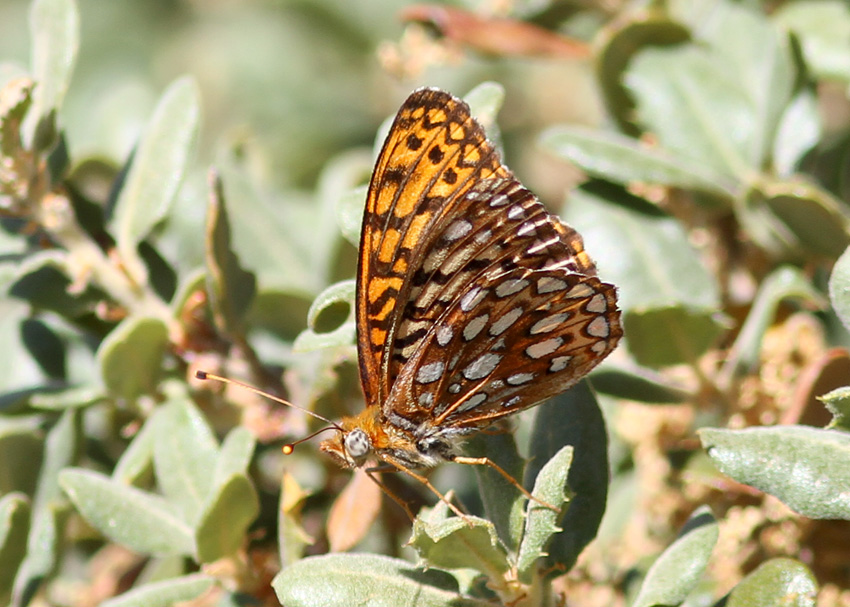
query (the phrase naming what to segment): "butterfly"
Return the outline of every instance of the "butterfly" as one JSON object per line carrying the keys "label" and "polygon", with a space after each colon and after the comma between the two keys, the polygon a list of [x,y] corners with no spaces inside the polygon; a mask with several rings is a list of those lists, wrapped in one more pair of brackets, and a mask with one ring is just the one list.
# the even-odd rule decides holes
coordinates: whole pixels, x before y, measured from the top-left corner
{"label": "butterfly", "polygon": [[332,424],[337,433],[319,446],[343,467],[354,468],[377,462],[379,469],[406,472],[445,499],[418,470],[446,461],[490,466],[528,495],[506,472],[489,459],[466,457],[461,449],[465,438],[568,389],[611,353],[623,335],[615,285],[601,281],[578,233],[546,210],[540,201],[515,178],[463,101],[442,90],[427,88],[414,91],[400,108],[379,155],[368,190],[360,241],[356,296],[359,371],[366,407],[360,414]]}

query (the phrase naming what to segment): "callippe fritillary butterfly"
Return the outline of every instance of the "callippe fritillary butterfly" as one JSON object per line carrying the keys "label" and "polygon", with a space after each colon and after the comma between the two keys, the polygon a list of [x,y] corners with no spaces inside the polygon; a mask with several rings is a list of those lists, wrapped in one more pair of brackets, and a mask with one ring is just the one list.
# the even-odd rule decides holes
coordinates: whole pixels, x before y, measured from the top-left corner
{"label": "callippe fritillary butterfly", "polygon": [[568,389],[611,353],[623,334],[614,285],[600,281],[580,235],[553,215],[511,174],[465,102],[439,89],[421,89],[412,93],[400,108],[381,151],[371,179],[362,224],[356,295],[359,371],[367,408],[332,425],[337,433],[319,446],[343,467],[358,468],[375,463],[365,472],[383,471],[402,471],[427,485],[460,516],[464,516],[418,471],[445,461],[490,466],[530,497],[529,493],[490,459],[465,457],[461,449],[464,438]]}

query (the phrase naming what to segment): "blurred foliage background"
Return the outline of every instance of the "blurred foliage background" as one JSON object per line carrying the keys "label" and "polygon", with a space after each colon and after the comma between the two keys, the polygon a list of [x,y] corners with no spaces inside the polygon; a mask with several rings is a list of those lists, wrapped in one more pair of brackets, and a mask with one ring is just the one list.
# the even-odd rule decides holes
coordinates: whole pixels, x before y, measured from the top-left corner
{"label": "blurred foliage background", "polygon": [[[431,44],[421,28],[402,41],[405,25],[399,17],[408,2],[341,2],[80,3],[80,53],[63,112],[73,157],[95,153],[111,158],[126,158],[164,86],[180,75],[192,74],[203,92],[203,121],[199,160],[208,163],[222,145],[245,145],[255,151],[264,178],[276,187],[313,187],[320,169],[334,154],[356,145],[372,145],[378,123],[394,112],[413,87],[428,85],[461,92],[486,79],[497,79],[509,89],[508,102],[514,109],[503,118],[501,127],[511,133],[571,118],[589,122],[600,119],[599,103],[590,98],[588,66],[560,61],[486,57],[447,51]],[[4,57],[27,64],[30,41],[26,27],[29,2],[13,0],[0,7],[4,31],[0,43]],[[545,82],[546,95],[531,95],[532,88]]]}
{"label": "blurred foliage background", "polygon": [[[850,9],[843,0],[743,1],[722,0],[465,2],[426,5],[376,0],[135,2],[5,0],[0,6],[0,81],[2,96],[0,371],[0,603],[79,605],[228,604],[348,604],[381,596],[392,604],[486,604],[493,599],[576,605],[737,604],[850,605],[850,449],[847,437],[850,293]],[[570,550],[556,538],[548,548],[570,572],[535,570],[519,586],[508,584],[514,572],[468,562],[469,571],[437,572],[449,548],[425,550],[421,527],[411,549],[409,520],[375,486],[336,468],[307,443],[285,460],[279,443],[308,434],[310,419],[232,386],[225,391],[192,379],[199,368],[242,379],[334,418],[361,410],[351,306],[359,224],[368,176],[387,123],[409,91],[427,84],[465,96],[521,181],[580,231],[604,278],[619,286],[627,340],[586,386],[516,420],[516,443],[527,454],[542,427],[581,419],[574,469],[583,450],[588,494]],[[442,466],[431,476],[437,487],[454,489],[474,512],[490,507],[487,485],[463,466]],[[434,501],[423,488],[387,477],[393,491],[416,506]],[[420,578],[412,572],[416,555],[437,568]],[[514,557],[503,534],[492,561]],[[606,428],[576,412],[599,410],[605,413]],[[354,549],[360,559],[316,556]]]}

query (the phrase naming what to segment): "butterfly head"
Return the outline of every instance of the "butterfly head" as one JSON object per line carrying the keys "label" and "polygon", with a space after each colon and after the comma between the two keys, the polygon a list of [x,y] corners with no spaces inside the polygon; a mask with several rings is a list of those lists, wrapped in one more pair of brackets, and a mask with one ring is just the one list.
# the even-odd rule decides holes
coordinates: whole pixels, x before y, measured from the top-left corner
{"label": "butterfly head", "polygon": [[320,449],[330,455],[338,465],[347,468],[354,468],[363,466],[367,460],[376,456],[376,451],[387,444],[386,437],[377,418],[378,407],[368,407],[355,417],[343,418],[336,426],[338,430],[334,436],[320,443]]}
{"label": "butterfly head", "polygon": [[339,432],[334,437],[324,441],[320,444],[320,449],[328,454],[341,466],[347,468],[361,467],[373,451],[373,444],[368,434],[362,428],[357,427]]}

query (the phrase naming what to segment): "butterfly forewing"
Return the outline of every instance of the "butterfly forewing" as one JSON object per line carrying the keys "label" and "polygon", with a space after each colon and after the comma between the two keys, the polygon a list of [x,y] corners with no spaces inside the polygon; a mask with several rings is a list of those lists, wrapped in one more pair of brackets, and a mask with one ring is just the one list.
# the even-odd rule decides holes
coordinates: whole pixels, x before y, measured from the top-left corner
{"label": "butterfly forewing", "polygon": [[482,179],[492,176],[510,176],[479,124],[472,119],[466,105],[445,92],[424,88],[412,94],[400,109],[379,156],[369,189],[361,238],[358,278],[357,316],[361,381],[368,405],[384,402],[395,377],[396,370],[390,369],[391,349],[396,340],[408,337],[399,335],[400,316],[405,307],[413,273],[428,249],[433,224],[440,218],[453,213],[453,205],[460,195]]}

